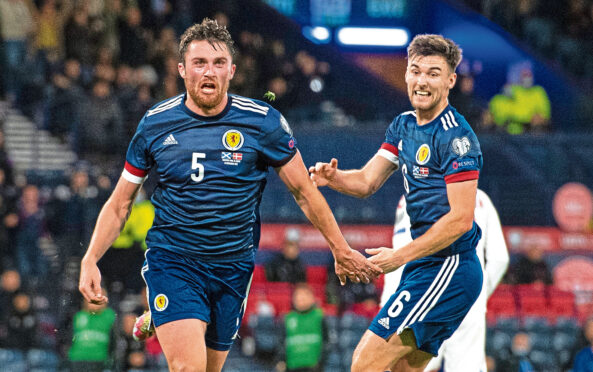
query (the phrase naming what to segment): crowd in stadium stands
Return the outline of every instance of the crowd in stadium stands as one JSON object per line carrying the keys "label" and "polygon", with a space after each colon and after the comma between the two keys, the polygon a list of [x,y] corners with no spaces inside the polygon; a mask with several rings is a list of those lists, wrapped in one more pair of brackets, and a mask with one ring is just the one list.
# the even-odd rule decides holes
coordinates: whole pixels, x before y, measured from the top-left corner
{"label": "crowd in stadium stands", "polygon": [[[111,304],[107,308],[93,309],[82,302],[77,287],[79,259],[88,245],[97,214],[113,188],[113,169],[120,169],[122,156],[140,118],[153,103],[182,91],[177,70],[177,35],[196,19],[211,15],[228,26],[238,44],[237,71],[231,87],[232,92],[260,99],[267,90],[277,93],[274,105],[282,111],[303,104],[319,103],[323,97],[309,88],[312,79],[331,80],[331,66],[303,50],[292,50],[286,42],[236,27],[231,21],[240,8],[216,13],[214,7],[197,8],[192,0],[148,1],[0,0],[0,31],[4,60],[1,70],[2,96],[34,119],[37,125],[70,144],[86,162],[75,167],[61,185],[51,188],[35,186],[14,173],[0,126],[0,361],[20,371],[38,364],[46,368],[70,360],[77,369],[87,371],[104,362],[115,370],[165,369],[162,353],[155,337],[141,344],[131,338],[134,318],[147,308],[143,283],[138,273],[143,260],[144,238],[154,215],[149,201],[141,194],[121,235],[100,263]],[[376,312],[381,283],[339,285],[331,267],[306,265],[299,257],[298,241],[290,238],[280,255],[267,266],[256,266],[242,339],[236,344],[246,355],[267,356],[278,370],[300,368],[293,364],[290,337],[298,337],[289,325],[311,317],[311,332],[320,332],[319,319],[324,318],[321,328],[322,346],[311,342],[311,366],[343,370],[369,320]],[[535,247],[510,270],[509,285],[494,294],[496,301],[503,299],[505,289],[511,292],[512,314],[493,314],[488,338],[493,371],[511,371],[504,363],[537,364],[554,353],[540,354],[553,347],[564,370],[591,360],[590,346],[593,341],[591,322],[587,322],[582,337],[573,313],[564,314],[568,319],[529,323],[520,313],[519,284],[542,281],[549,302],[550,274]],[[591,73],[581,62],[588,58],[565,58],[568,52],[586,56],[586,49],[574,50],[574,42],[592,34],[593,5],[582,0],[570,0],[567,13],[564,3],[550,0],[474,1],[487,15],[508,29],[533,41],[542,52],[554,51],[559,61],[579,75]],[[510,133],[547,130],[550,117],[548,97],[534,85],[531,71],[525,68],[516,84],[507,86],[501,96],[484,103],[475,97],[472,73],[462,73],[451,100],[479,131],[506,131]],[[109,341],[89,349],[71,336],[89,331],[95,325]],[[510,108],[519,105],[531,94],[538,97],[539,107],[518,117],[507,115]],[[553,335],[554,345],[541,345],[540,334]],[[550,14],[564,14],[560,23]],[[255,340],[255,350],[248,349],[249,340]],[[557,36],[545,39],[545,31]],[[87,164],[103,164],[98,170]],[[528,271],[536,277],[523,278]],[[558,34],[557,29],[567,30],[567,34]]]}
{"label": "crowd in stadium stands", "polygon": [[581,77],[585,77],[589,91],[593,86],[593,71],[590,61],[586,58],[593,48],[593,43],[590,36],[593,32],[593,2],[586,0],[570,0],[563,2],[552,0],[523,0],[519,1],[507,0],[464,0],[469,5],[481,12],[490,19],[518,37],[524,40],[543,56],[575,74]]}

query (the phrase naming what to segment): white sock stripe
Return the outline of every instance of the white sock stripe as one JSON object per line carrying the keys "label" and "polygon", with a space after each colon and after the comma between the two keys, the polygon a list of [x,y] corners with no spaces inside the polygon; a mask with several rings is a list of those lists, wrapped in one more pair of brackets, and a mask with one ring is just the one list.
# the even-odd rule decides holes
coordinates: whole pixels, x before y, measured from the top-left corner
{"label": "white sock stripe", "polygon": [[267,113],[267,112],[269,109],[268,107],[260,105],[256,103],[251,100],[235,96],[233,96],[232,99],[237,102],[240,103],[245,104],[243,105],[249,106],[263,110]]}
{"label": "white sock stripe", "polygon": [[422,304],[421,308],[417,311],[412,319],[411,318],[410,324],[414,324],[422,315],[430,305],[435,297],[438,297],[442,290],[451,270],[455,263],[455,258],[453,255],[449,261],[446,265],[446,269],[444,270],[443,275],[439,278],[438,282],[431,293],[429,298]]}
{"label": "white sock stripe", "polygon": [[451,120],[455,126],[459,126],[455,119],[454,114],[453,115],[452,111],[449,111],[448,113],[451,119]]}
{"label": "white sock stripe", "polygon": [[259,109],[248,107],[241,106],[241,104],[237,102],[233,102],[232,105],[233,106],[243,110],[246,110],[254,112],[261,114],[265,116],[267,114],[266,112]]}
{"label": "white sock stripe", "polygon": [[440,270],[436,277],[431,284],[428,289],[423,295],[419,301],[418,301],[399,327],[398,326],[397,334],[401,333],[405,327],[407,327],[410,320],[414,315],[414,314],[421,305],[430,294],[433,288],[440,279],[448,264],[450,260],[450,257],[447,257]]}
{"label": "white sock stripe", "polygon": [[422,315],[419,320],[422,321],[428,313],[436,304],[448,286],[451,280],[454,275],[457,268],[459,264],[459,256],[458,254],[454,256],[454,265],[452,269],[450,271],[442,288],[439,292],[439,293],[434,299],[431,304]]}

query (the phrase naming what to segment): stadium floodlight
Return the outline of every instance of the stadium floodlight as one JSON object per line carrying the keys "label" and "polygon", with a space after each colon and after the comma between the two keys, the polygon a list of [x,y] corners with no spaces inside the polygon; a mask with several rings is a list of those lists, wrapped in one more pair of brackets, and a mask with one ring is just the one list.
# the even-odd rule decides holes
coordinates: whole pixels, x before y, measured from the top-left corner
{"label": "stadium floodlight", "polygon": [[328,44],[331,40],[331,34],[329,29],[325,27],[319,26],[312,27],[308,26],[304,26],[302,30],[303,35],[308,39],[313,42],[317,44]]}
{"label": "stadium floodlight", "polygon": [[356,27],[342,27],[337,32],[337,39],[340,44],[351,46],[359,46],[402,47],[408,44],[409,39],[409,35],[408,31],[402,28],[378,28]]}

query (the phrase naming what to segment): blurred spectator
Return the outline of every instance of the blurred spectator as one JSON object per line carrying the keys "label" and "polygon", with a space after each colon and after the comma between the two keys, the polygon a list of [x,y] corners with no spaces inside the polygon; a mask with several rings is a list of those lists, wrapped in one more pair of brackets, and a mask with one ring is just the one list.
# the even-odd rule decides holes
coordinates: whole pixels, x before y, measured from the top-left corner
{"label": "blurred spectator", "polygon": [[35,5],[29,0],[0,0],[0,38],[2,41],[5,57],[5,66],[3,73],[4,91],[9,101],[13,101],[19,96],[23,75],[22,67],[24,63],[27,52],[27,44],[35,29],[34,19],[36,10]]}
{"label": "blurred spectator", "polygon": [[494,121],[500,128],[504,128],[509,134],[520,134],[527,131],[534,132],[542,132],[550,130],[550,110],[551,104],[544,88],[533,83],[533,74],[530,66],[524,64],[519,73],[519,81],[516,83],[508,83],[504,86],[502,94],[495,95],[490,101],[489,106],[490,112]]}
{"label": "blurred spectator", "polygon": [[37,346],[36,334],[39,321],[32,308],[32,303],[31,296],[27,293],[23,291],[18,291],[13,294],[11,301],[7,304],[5,303],[1,306],[8,306],[7,316],[1,322],[6,325],[7,333],[7,337],[0,341],[0,345],[5,348],[17,349],[26,351]]}
{"label": "blurred spectator", "polygon": [[478,131],[480,127],[480,122],[482,119],[482,113],[486,108],[486,104],[480,101],[474,94],[474,77],[470,74],[466,74],[459,76],[455,88],[452,92],[451,103],[466,119],[474,131]]}
{"label": "blurred spectator", "polygon": [[535,372],[533,365],[529,358],[529,354],[531,350],[531,343],[529,335],[524,332],[517,332],[512,339],[511,352],[510,356],[506,359],[501,359],[496,362],[497,367],[497,371],[506,372]]}
{"label": "blurred spectator", "polygon": [[93,227],[103,201],[100,197],[98,186],[91,184],[87,168],[80,166],[71,173],[69,186],[63,185],[57,186],[47,207],[48,219],[48,226],[59,249],[63,262],[72,257],[81,257],[90,241]]}
{"label": "blurred spectator", "polygon": [[132,292],[138,292],[146,286],[140,275],[138,275],[144,261],[144,252],[146,248],[145,240],[148,232],[153,222],[155,214],[154,207],[150,201],[146,199],[145,189],[141,188],[137,196],[127,221],[118,237],[113,243],[111,249],[108,250],[99,262],[99,267],[101,271],[103,279],[108,283],[112,283],[115,281],[121,281],[126,289]]}
{"label": "blurred spectator", "polygon": [[136,318],[139,314],[131,313],[126,313],[121,316],[121,322],[122,334],[121,345],[118,345],[119,351],[123,354],[121,357],[121,368],[126,371],[135,370],[142,370],[148,367],[148,361],[144,349],[144,343],[133,339],[133,330]]}
{"label": "blurred spectator", "polygon": [[[114,345],[116,312],[106,305],[108,304],[96,305],[83,300],[82,303],[82,309],[74,315],[72,322],[72,344],[68,352],[68,357],[72,372],[101,372],[108,368],[112,360],[112,352]],[[102,293],[106,295],[105,288]]]}
{"label": "blurred spectator", "polygon": [[543,251],[537,244],[531,244],[525,249],[524,253],[521,253],[515,263],[510,266],[509,273],[509,282],[515,284],[533,284],[550,285],[553,281],[552,276],[547,264],[544,260]]}
{"label": "blurred spectator", "polygon": [[98,36],[95,29],[90,21],[89,16],[88,9],[84,2],[78,2],[71,16],[64,29],[65,48],[66,58],[78,59],[85,69],[92,65]]}
{"label": "blurred spectator", "polygon": [[78,146],[79,152],[84,159],[88,159],[93,163],[109,166],[111,161],[116,157],[119,158],[123,151],[122,147],[125,140],[123,122],[121,110],[115,99],[111,94],[111,89],[109,84],[103,80],[97,80],[93,85],[91,94],[82,105],[80,123],[78,130]]}
{"label": "blurred spectator", "polygon": [[306,281],[306,272],[304,263],[300,259],[299,254],[298,235],[292,236],[291,235],[290,231],[285,238],[281,253],[277,253],[276,256],[265,264],[265,269],[266,277],[268,281],[297,283]]}
{"label": "blurred spectator", "polygon": [[593,318],[589,318],[583,326],[583,333],[588,343],[588,345],[581,349],[575,357],[572,372],[589,372],[593,371]]}
{"label": "blurred spectator", "polygon": [[[9,308],[8,304],[10,304],[17,291],[21,290],[21,277],[17,270],[13,269],[7,269],[3,271],[0,277],[0,304],[4,304],[0,308],[0,319],[3,320],[8,316],[8,312]],[[0,334],[3,334],[2,330],[0,330]],[[0,338],[4,337],[0,335]],[[6,333],[6,330],[3,331]]]}
{"label": "blurred spectator", "polygon": [[38,52],[37,56],[38,62],[41,66],[44,76],[48,77],[51,66],[56,65],[64,56],[64,37],[63,33],[65,25],[71,14],[73,7],[73,0],[64,0],[60,2],[59,7],[56,0],[42,0],[39,10],[39,16],[37,21],[38,27],[36,35],[35,46]]}
{"label": "blurred spectator", "polygon": [[63,72],[57,72],[52,75],[52,83],[48,88],[45,119],[45,126],[51,133],[59,138],[65,143],[73,141],[72,134],[80,124],[80,106],[84,93],[80,83],[81,66],[77,59],[67,59],[64,64]]}
{"label": "blurred spectator", "polygon": [[148,31],[141,27],[142,15],[139,8],[131,6],[125,12],[125,20],[120,21],[119,28],[120,58],[120,62],[128,65],[132,67],[136,67],[146,64],[148,56],[147,52],[149,44],[151,38]]}
{"label": "blurred spectator", "polygon": [[102,46],[110,49],[116,57],[118,56],[120,51],[119,40],[119,31],[118,27],[119,20],[122,14],[122,9],[123,7],[122,0],[105,0],[103,11],[101,17],[101,21],[103,24]]}
{"label": "blurred spectator", "polygon": [[5,139],[4,132],[0,127],[0,169],[4,169],[4,177],[0,183],[0,185],[12,185],[14,184],[12,168],[12,163],[9,157],[5,147]]}
{"label": "blurred spectator", "polygon": [[306,283],[300,283],[295,286],[292,297],[293,310],[284,316],[284,330],[285,334],[283,347],[280,352],[280,361],[276,366],[276,371],[301,372],[321,372],[323,367],[324,347],[327,333],[323,318],[323,312],[321,308],[317,307],[312,289]]}
{"label": "blurred spectator", "polygon": [[5,170],[0,166],[0,270],[5,267],[14,265],[15,241],[16,228],[19,220],[17,213],[17,189],[12,185],[7,183],[6,174]]}
{"label": "blurred spectator", "polygon": [[38,186],[32,185],[28,185],[23,188],[19,203],[19,219],[16,234],[16,258],[20,274],[26,280],[29,285],[35,286],[44,278],[47,271],[47,261],[43,253],[40,248],[39,239],[44,235],[46,226],[45,213],[40,205]]}

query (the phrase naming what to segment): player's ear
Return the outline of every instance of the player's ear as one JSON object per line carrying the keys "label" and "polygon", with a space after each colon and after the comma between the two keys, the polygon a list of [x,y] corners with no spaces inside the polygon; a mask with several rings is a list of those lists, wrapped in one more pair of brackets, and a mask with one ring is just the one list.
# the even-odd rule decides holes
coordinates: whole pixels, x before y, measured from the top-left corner
{"label": "player's ear", "polygon": [[230,79],[228,80],[232,80],[234,76],[236,70],[236,66],[235,64],[231,64],[230,71]]}
{"label": "player's ear", "polygon": [[180,75],[184,80],[185,78],[185,68],[184,64],[180,62],[179,64],[178,62],[178,70]]}
{"label": "player's ear", "polygon": [[448,88],[451,89],[453,88],[456,82],[457,74],[455,73],[451,73],[448,78]]}

